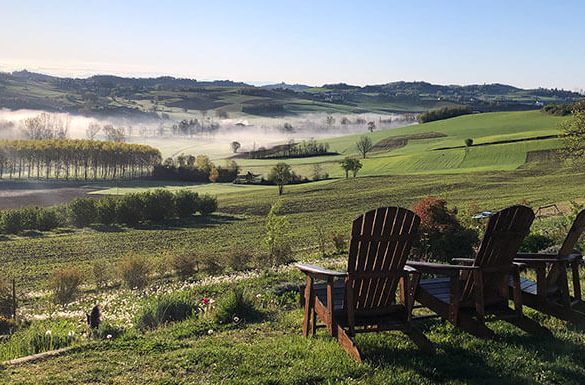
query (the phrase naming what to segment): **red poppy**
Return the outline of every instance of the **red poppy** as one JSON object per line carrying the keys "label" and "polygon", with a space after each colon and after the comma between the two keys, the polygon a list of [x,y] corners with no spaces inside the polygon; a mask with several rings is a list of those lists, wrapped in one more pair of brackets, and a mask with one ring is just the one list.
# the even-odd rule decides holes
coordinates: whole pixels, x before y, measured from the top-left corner
{"label": "red poppy", "polygon": [[210,301],[209,298],[205,297],[202,298],[202,303],[205,305],[207,305],[209,302]]}

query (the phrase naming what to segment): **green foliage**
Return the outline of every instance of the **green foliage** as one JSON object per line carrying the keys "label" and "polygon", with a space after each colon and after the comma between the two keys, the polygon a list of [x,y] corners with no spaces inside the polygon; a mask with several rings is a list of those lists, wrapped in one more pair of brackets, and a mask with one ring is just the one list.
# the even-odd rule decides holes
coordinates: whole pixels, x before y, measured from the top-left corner
{"label": "green foliage", "polygon": [[179,218],[186,218],[190,217],[194,214],[199,210],[200,202],[198,194],[195,192],[187,190],[178,190],[174,195],[174,204],[176,213]]}
{"label": "green foliage", "polygon": [[202,216],[207,216],[216,211],[218,207],[217,197],[207,194],[203,194],[205,195],[200,196],[198,204],[199,204],[198,210]]}
{"label": "green foliage", "polygon": [[129,289],[143,289],[149,283],[151,270],[152,268],[150,262],[145,257],[135,254],[129,254],[119,263],[118,270],[120,276]]}
{"label": "green foliage", "polygon": [[[11,317],[13,313],[12,290],[10,285],[8,281],[4,277],[0,277],[0,319],[4,318],[6,319]],[[1,331],[0,334],[4,334]]]}
{"label": "green foliage", "polygon": [[372,150],[374,146],[372,141],[369,136],[363,135],[365,136],[361,136],[356,145],[358,152],[361,154],[363,159],[365,159],[368,153]]}
{"label": "green foliage", "polygon": [[278,195],[282,195],[284,191],[284,185],[288,184],[292,180],[293,176],[291,171],[291,167],[287,163],[279,162],[272,169],[268,177],[268,180],[274,183],[278,186]]}
{"label": "green foliage", "polygon": [[118,218],[118,209],[120,198],[112,196],[107,196],[98,200],[96,203],[97,221],[106,225],[110,225],[117,222]]}
{"label": "green foliage", "polygon": [[347,246],[347,242],[345,237],[341,234],[336,232],[332,236],[332,240],[336,254],[342,254],[346,252]]}
{"label": "green foliage", "polygon": [[536,253],[554,245],[554,240],[548,236],[541,234],[529,234],[524,240],[521,246],[520,250],[525,252]]}
{"label": "green foliage", "polygon": [[433,121],[447,119],[459,116],[473,113],[472,107],[444,107],[442,108],[429,111],[424,113],[419,116],[419,123],[427,123]]}
{"label": "green foliage", "polygon": [[352,172],[354,178],[358,175],[357,174],[362,167],[363,166],[360,160],[352,157],[345,157],[340,163],[340,164],[342,168],[345,172],[345,177],[348,178],[349,172]]}
{"label": "green foliage", "polygon": [[274,267],[292,261],[292,247],[291,240],[289,236],[289,222],[287,216],[278,214],[278,213],[282,206],[282,201],[278,201],[273,204],[266,218],[265,226],[266,234],[264,240],[264,242],[268,249],[271,265]]}
{"label": "green foliage", "polygon": [[69,218],[71,224],[79,228],[87,226],[95,221],[97,215],[96,200],[89,198],[76,198],[68,204]]}
{"label": "green foliage", "polygon": [[0,233],[16,234],[25,230],[32,230],[49,231],[65,224],[64,215],[60,212],[58,208],[49,208],[27,207],[25,208],[0,211]]}
{"label": "green foliage", "polygon": [[585,168],[585,100],[575,103],[572,111],[573,113],[572,117],[561,125],[562,136],[564,143],[563,153],[566,158],[571,160],[575,166],[581,169]]}
{"label": "green foliage", "polygon": [[250,322],[258,321],[263,316],[257,308],[254,300],[250,294],[241,288],[234,288],[218,299],[214,312],[214,318],[217,323],[224,324]]}
{"label": "green foliage", "polygon": [[78,267],[66,267],[57,269],[50,275],[48,287],[53,293],[53,298],[55,303],[63,305],[73,301],[79,293],[80,287],[84,280],[84,274]]}
{"label": "green foliage", "polygon": [[141,195],[137,193],[134,193],[123,196],[118,203],[117,210],[117,219],[120,223],[124,223],[132,226],[138,224],[143,218],[143,205]]}
{"label": "green foliage", "polygon": [[478,236],[475,230],[464,228],[457,219],[456,214],[456,210],[451,210],[447,208],[447,204],[444,199],[433,197],[425,197],[419,201],[414,205],[413,210],[421,219],[421,223],[420,230],[421,234],[420,239],[415,246],[415,253],[419,258],[423,258],[449,262],[453,258],[463,258],[472,256],[474,251],[473,248],[478,242]]}
{"label": "green foliage", "polygon": [[473,144],[473,139],[471,138],[466,138],[464,142],[466,147],[471,147]]}
{"label": "green foliage", "polygon": [[543,106],[541,110],[543,112],[551,115],[560,116],[566,116],[571,114],[574,107],[574,105],[572,104],[548,104],[544,106]]}
{"label": "green foliage", "polygon": [[147,220],[156,221],[161,221],[173,217],[175,213],[173,205],[174,203],[174,196],[170,191],[162,189],[157,189],[153,191],[141,194],[143,206],[143,218]]}
{"label": "green foliage", "polygon": [[170,322],[182,321],[197,313],[198,309],[198,304],[193,293],[186,291],[180,291],[169,294],[166,294],[151,300],[143,307],[136,317],[135,326],[142,331],[151,330]]}

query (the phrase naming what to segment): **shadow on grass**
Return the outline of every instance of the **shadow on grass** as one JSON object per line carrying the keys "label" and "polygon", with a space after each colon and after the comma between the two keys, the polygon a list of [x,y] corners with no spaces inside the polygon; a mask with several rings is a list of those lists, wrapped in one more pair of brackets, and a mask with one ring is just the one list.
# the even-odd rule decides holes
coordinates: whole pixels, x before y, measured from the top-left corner
{"label": "shadow on grass", "polygon": [[215,214],[207,216],[195,216],[191,218],[177,219],[172,219],[157,223],[153,222],[145,222],[132,227],[132,228],[142,230],[177,230],[192,229],[214,227],[242,220],[244,220],[235,216],[222,214]]}
{"label": "shadow on grass", "polygon": [[[471,342],[470,347],[456,342],[460,339],[449,342],[433,343],[437,349],[436,355],[426,355],[421,353],[413,346],[397,347],[394,341],[387,338],[375,338],[376,334],[366,340],[357,340],[367,363],[368,362],[374,367],[391,370],[395,366],[414,371],[433,382],[439,383],[452,381],[470,384],[534,384],[534,378],[524,370],[524,374],[513,372],[513,362],[518,362],[519,359],[529,361],[531,357],[522,357],[522,351],[527,351],[538,356],[539,360],[555,370],[550,374],[555,378],[560,378],[565,383],[583,383],[583,371],[578,369],[584,366],[585,347],[577,343],[552,337],[512,333],[500,334],[493,340],[481,340],[460,331],[453,330],[452,333],[459,333]],[[483,351],[495,350],[500,351],[501,357],[496,361]],[[558,361],[570,361],[574,368],[557,366]],[[518,347],[517,355],[505,353],[511,348]],[[527,364],[519,363],[519,369]],[[424,332],[428,332],[425,327],[420,327]],[[493,345],[483,348],[481,345]],[[480,345],[475,345],[480,340]]]}

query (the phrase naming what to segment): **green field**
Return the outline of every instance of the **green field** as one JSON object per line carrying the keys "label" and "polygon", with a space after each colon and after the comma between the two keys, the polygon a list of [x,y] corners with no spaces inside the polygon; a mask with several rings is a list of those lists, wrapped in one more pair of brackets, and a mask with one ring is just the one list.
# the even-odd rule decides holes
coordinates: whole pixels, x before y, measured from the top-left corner
{"label": "green field", "polygon": [[[286,301],[276,294],[281,288],[302,285],[303,277],[292,268],[271,269],[266,265],[236,282],[256,298],[271,298],[259,305],[266,313],[260,321],[234,325],[217,325],[206,319],[192,319],[143,334],[126,325],[128,332],[119,339],[83,343],[61,358],[4,368],[0,373],[0,382],[15,384],[100,383],[125,384],[145,383],[164,384],[397,384],[582,384],[585,380],[585,333],[582,325],[574,326],[528,310],[529,315],[553,330],[554,338],[532,337],[503,322],[490,323],[499,338],[483,341],[456,330],[435,318],[419,324],[439,350],[436,356],[419,355],[413,344],[400,334],[366,335],[356,338],[367,356],[364,365],[352,362],[335,341],[320,333],[316,339],[306,340],[300,336],[302,313],[296,306],[296,295]],[[288,217],[295,259],[343,268],[344,254],[323,260],[316,250],[319,242],[318,227],[330,241],[334,233],[348,234],[352,218],[374,207],[392,205],[411,207],[417,200],[430,195],[444,197],[465,224],[476,210],[496,210],[519,202],[536,208],[555,203],[565,212],[571,201],[584,202],[585,175],[556,160],[526,162],[527,152],[559,149],[561,139],[548,139],[440,150],[436,148],[462,146],[464,139],[471,137],[476,144],[557,134],[560,120],[538,112],[516,112],[468,116],[370,134],[375,143],[389,137],[437,131],[447,136],[409,141],[405,147],[369,155],[358,178],[341,178],[286,187],[280,214]],[[115,288],[99,294],[91,278],[94,264],[102,263],[113,277],[117,262],[128,253],[143,255],[164,270],[152,285],[157,291],[188,287],[197,295],[220,297],[237,281],[229,276],[211,282],[205,272],[187,284],[168,274],[169,257],[191,253],[202,260],[211,257],[221,265],[221,275],[234,272],[228,262],[235,251],[246,251],[262,264],[267,251],[264,242],[266,213],[279,198],[275,186],[240,186],[229,184],[192,184],[139,182],[98,183],[98,194],[122,194],[151,188],[186,189],[218,195],[220,211],[208,218],[194,217],[187,220],[172,220],[162,224],[144,224],[136,228],[91,228],[9,236],[0,240],[0,264],[7,275],[15,274],[23,311],[29,314],[57,314],[45,289],[48,276],[55,268],[76,265],[88,274],[82,298],[65,309],[66,314],[86,311],[94,301],[104,301],[104,317],[113,319],[119,305],[134,310],[143,302],[142,294]],[[329,144],[343,155],[290,160],[293,168],[304,174],[317,163],[334,176],[342,176],[337,159],[357,153],[353,146],[359,135],[329,139]],[[244,169],[268,170],[275,160],[243,160]],[[547,219],[538,218],[534,227],[545,226]],[[554,229],[560,238],[561,227]],[[173,151],[171,142],[165,151]]]}

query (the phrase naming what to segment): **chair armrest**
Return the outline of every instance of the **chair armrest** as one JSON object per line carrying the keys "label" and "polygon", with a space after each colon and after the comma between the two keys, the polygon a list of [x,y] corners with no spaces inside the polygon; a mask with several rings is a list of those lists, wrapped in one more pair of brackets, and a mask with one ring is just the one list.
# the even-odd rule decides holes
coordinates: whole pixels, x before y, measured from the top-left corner
{"label": "chair armrest", "polygon": [[406,265],[405,265],[403,269],[404,272],[407,273],[416,273],[419,271],[413,267]]}
{"label": "chair armrest", "polygon": [[339,278],[348,276],[346,272],[342,272],[330,270],[316,265],[298,263],[294,265],[299,269],[299,270],[308,275],[314,278],[320,279]]}
{"label": "chair armrest", "polygon": [[454,265],[435,263],[423,262],[407,261],[407,265],[412,267],[418,270],[423,273],[452,276],[458,275],[460,271],[471,271],[478,270],[478,267],[470,266],[466,266]]}
{"label": "chair armrest", "polygon": [[472,265],[475,260],[472,258],[454,258],[453,257],[452,262],[457,263],[464,265]]}

